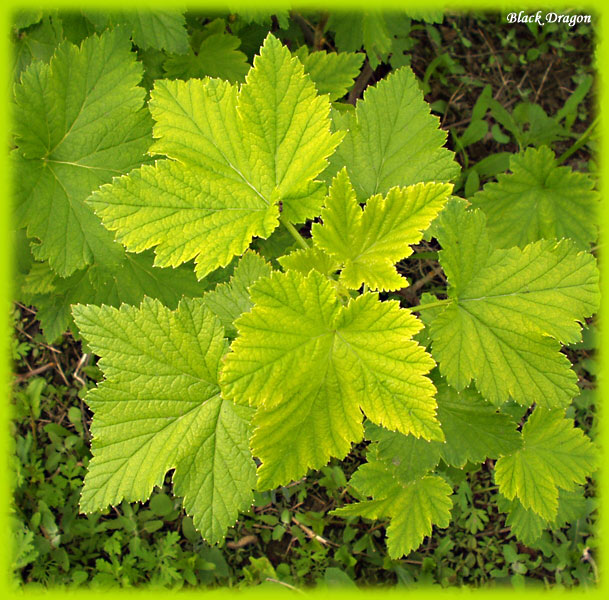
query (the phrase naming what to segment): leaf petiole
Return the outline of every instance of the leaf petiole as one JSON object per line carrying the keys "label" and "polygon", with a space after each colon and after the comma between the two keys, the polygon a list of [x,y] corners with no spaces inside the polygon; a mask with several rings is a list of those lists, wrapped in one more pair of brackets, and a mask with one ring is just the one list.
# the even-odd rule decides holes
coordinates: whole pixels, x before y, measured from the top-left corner
{"label": "leaf petiole", "polygon": [[284,227],[289,231],[292,236],[296,241],[303,249],[308,250],[309,246],[304,238],[300,234],[296,229],[288,220],[281,216],[279,220]]}
{"label": "leaf petiole", "polygon": [[418,312],[432,308],[435,308],[440,306],[444,306],[453,302],[453,298],[446,298],[448,299],[439,300],[421,305],[410,307],[410,310],[414,312]]}

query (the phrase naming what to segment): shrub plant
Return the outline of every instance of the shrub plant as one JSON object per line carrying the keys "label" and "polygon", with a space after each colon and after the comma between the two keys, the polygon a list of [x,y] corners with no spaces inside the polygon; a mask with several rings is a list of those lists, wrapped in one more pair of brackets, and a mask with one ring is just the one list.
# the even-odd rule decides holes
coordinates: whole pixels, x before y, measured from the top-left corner
{"label": "shrub plant", "polygon": [[[593,219],[580,217],[595,210],[596,198],[590,178],[559,165],[547,146],[513,155],[511,171],[466,200],[452,194],[460,170],[409,66],[401,66],[366,91],[355,107],[338,102],[358,73],[363,59],[356,53],[293,52],[269,33],[248,69],[230,53],[231,36],[209,29],[206,34],[228,44],[231,76],[179,77],[178,58],[167,62],[176,78],[156,78],[148,91],[139,85],[145,75],[130,46],[142,34],[137,23],[117,14],[110,29],[87,36],[79,46],[62,41],[47,62],[37,59],[21,72],[14,91],[15,192],[25,295],[36,305],[49,340],[71,325],[97,357],[105,379],[85,397],[93,413],[91,459],[80,499],[80,511],[93,512],[127,501],[145,501],[171,470],[174,489],[204,539],[215,544],[253,503],[254,492],[285,486],[351,451],[352,445],[367,441],[366,460],[348,481],[356,499],[333,511],[344,518],[389,519],[386,544],[391,558],[408,555],[436,528],[449,526],[453,501],[452,472],[492,460],[499,502],[515,535],[526,544],[538,540],[544,530],[577,519],[584,506],[583,486],[596,469],[597,449],[565,411],[579,392],[578,378],[561,348],[581,341],[582,325],[599,307],[599,273],[588,245],[597,238]],[[397,292],[411,284],[400,272],[412,257],[412,247],[423,239],[436,240],[447,286],[406,305]],[[170,36],[153,42],[163,50],[182,52]]]}

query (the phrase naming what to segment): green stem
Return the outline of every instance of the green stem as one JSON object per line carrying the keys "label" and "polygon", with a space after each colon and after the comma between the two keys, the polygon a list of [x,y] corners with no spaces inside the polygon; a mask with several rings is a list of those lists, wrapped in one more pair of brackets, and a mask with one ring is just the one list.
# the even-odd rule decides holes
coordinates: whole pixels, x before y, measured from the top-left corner
{"label": "green stem", "polygon": [[291,223],[286,219],[282,216],[280,216],[280,221],[283,226],[289,231],[292,236],[296,241],[303,249],[308,250],[309,246],[305,240]]}
{"label": "green stem", "polygon": [[591,135],[594,129],[598,125],[599,119],[598,115],[592,123],[573,145],[569,148],[557,159],[556,164],[559,165],[561,164],[574,153],[586,143]]}
{"label": "green stem", "polygon": [[427,252],[417,252],[412,254],[409,258],[420,259],[424,259],[437,260],[438,258],[438,252],[436,251],[431,251]]}
{"label": "green stem", "polygon": [[432,308],[434,308],[452,303],[453,300],[450,298],[442,300],[439,300],[421,305],[410,307],[413,312],[418,312]]}

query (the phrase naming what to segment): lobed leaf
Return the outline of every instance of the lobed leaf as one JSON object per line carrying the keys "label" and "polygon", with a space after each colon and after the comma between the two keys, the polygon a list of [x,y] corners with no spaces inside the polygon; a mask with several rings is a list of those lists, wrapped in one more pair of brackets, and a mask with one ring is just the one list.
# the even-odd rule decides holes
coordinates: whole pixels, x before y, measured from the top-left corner
{"label": "lobed leaf", "polygon": [[570,168],[557,166],[553,152],[547,147],[525,149],[523,153],[510,156],[510,174],[499,174],[496,183],[489,183],[471,199],[473,207],[482,209],[487,218],[487,227],[496,247],[507,248],[514,246],[524,247],[528,243],[543,239],[570,237],[579,248],[586,249],[597,237],[598,194],[594,190],[593,181],[584,173],[572,172]]}
{"label": "lobed leaf", "polygon": [[580,339],[582,321],[594,313],[599,303],[598,272],[593,255],[580,252],[569,242],[540,241],[521,248],[492,250],[481,211],[467,211],[460,202],[450,202],[436,223],[436,235],[443,248],[439,258],[450,282],[448,306],[431,322],[432,352],[449,384],[462,391],[474,379],[478,390],[496,406],[512,398],[524,406],[535,402],[547,408],[566,406],[578,392],[577,379],[566,356],[560,353],[561,343],[571,343]]}
{"label": "lobed leaf", "polygon": [[205,539],[212,543],[223,540],[227,528],[235,522],[239,511],[247,509],[253,500],[252,489],[255,482],[255,468],[247,445],[250,411],[221,398],[217,381],[220,359],[226,348],[221,322],[206,308],[201,300],[182,300],[175,312],[163,306],[159,301],[145,298],[139,308],[123,305],[119,309],[78,304],[73,310],[74,318],[81,333],[98,357],[105,379],[87,394],[86,400],[94,413],[92,455],[81,498],[81,510],[89,512],[126,501],[146,501],[155,485],[161,485],[168,470],[175,469],[173,479],[176,494],[184,497],[184,506]]}
{"label": "lobed leaf", "polygon": [[249,403],[257,407],[251,450],[263,461],[259,471],[259,487],[271,487],[285,483],[306,473],[307,469],[323,466],[331,456],[344,457],[352,444],[362,437],[361,410],[373,421],[388,428],[428,439],[443,439],[435,414],[434,387],[425,376],[433,365],[428,355],[411,338],[422,326],[395,302],[378,302],[378,294],[366,293],[342,307],[329,280],[313,270],[306,277],[294,270],[283,274],[273,273],[270,278],[260,280],[249,290],[255,307],[236,322],[238,336],[225,360],[221,377],[222,394],[240,404]]}
{"label": "lobed leaf", "polygon": [[523,447],[515,452],[498,460],[495,467],[495,477],[500,493],[511,500],[517,497],[525,509],[532,509],[538,516],[551,521],[557,517],[559,488],[568,491],[576,489],[575,484],[584,484],[586,479],[596,468],[596,450],[582,430],[574,427],[573,420],[565,418],[564,411],[556,410],[550,411],[537,406],[522,429]]}
{"label": "lobed leaf", "polygon": [[314,83],[319,94],[328,94],[331,101],[341,98],[352,86],[361,68],[365,57],[363,53],[337,52],[328,53],[323,51],[308,52],[307,46],[303,46],[294,53],[301,61],[305,71]]}
{"label": "lobed leaf", "polygon": [[[199,297],[206,287],[205,282],[198,282],[191,269],[184,267],[176,269],[157,269],[153,267],[153,258],[149,252],[139,255],[124,253],[122,260],[116,265],[102,265],[94,264],[85,269],[77,271],[67,278],[63,278],[56,276],[46,263],[35,263],[34,268],[26,277],[27,286],[23,291],[25,301],[30,302],[37,307],[37,318],[41,324],[46,339],[50,344],[71,327],[71,304],[84,304],[107,305],[117,307],[123,303],[135,305],[140,303],[145,296],[156,298],[169,308],[175,309],[182,297]],[[51,290],[41,285],[40,276],[43,272],[50,280]]]}
{"label": "lobed leaf", "polygon": [[205,293],[203,299],[204,305],[217,315],[227,334],[233,336],[237,334],[234,324],[235,320],[242,314],[248,312],[252,306],[249,293],[249,287],[255,283],[260,278],[269,276],[272,270],[262,257],[252,252],[246,252],[240,259],[229,282],[219,284],[211,291]]}
{"label": "lobed leaf", "polygon": [[17,220],[20,226],[27,226],[28,237],[35,238],[32,249],[37,259],[46,260],[59,275],[65,277],[93,262],[110,265],[119,261],[124,252],[84,201],[98,186],[140,165],[150,142],[151,123],[149,113],[143,106],[145,90],[137,86],[142,77],[141,65],[136,62],[127,33],[118,28],[98,36],[87,38],[79,49],[66,41],[59,46],[49,64],[35,62],[22,74],[21,81],[15,88],[16,107],[14,113],[15,133],[18,149],[13,152]]}
{"label": "lobed leaf", "polygon": [[385,194],[393,187],[429,182],[445,182],[454,179],[459,172],[453,153],[443,147],[447,134],[438,127],[438,119],[430,114],[429,106],[424,100],[415,76],[408,66],[395,71],[375,86],[366,88],[363,100],[358,100],[354,115],[344,114],[336,121],[340,128],[347,131],[346,137],[330,160],[330,165],[325,174],[327,182],[342,168],[346,167],[360,203],[376,194]]}
{"label": "lobed leaf", "polygon": [[90,201],[106,226],[117,233],[117,238],[135,253],[154,246],[157,266],[175,266],[194,258],[198,277],[202,278],[217,267],[226,265],[236,255],[243,253],[255,236],[267,238],[277,226],[281,201],[285,218],[296,221],[315,216],[321,203],[322,184],[314,181],[342,136],[330,133],[328,98],[316,96],[315,87],[304,73],[302,66],[276,38],[269,34],[242,87],[215,79],[157,82],[151,94],[150,109],[155,120],[153,153],[167,156],[170,160],[158,161],[154,167],[136,171],[95,193]]}
{"label": "lobed leaf", "polygon": [[410,245],[420,241],[425,230],[447,202],[452,186],[448,184],[418,184],[403,188],[392,188],[386,196],[376,195],[367,200],[365,210],[361,210],[346,170],[342,169],[333,181],[321,216],[324,224],[313,223],[312,233],[315,244],[344,265],[339,280],[350,289],[358,289],[363,283],[373,290],[389,291],[405,287],[409,284],[395,269],[394,264],[412,253]]}
{"label": "lobed leaf", "polygon": [[432,534],[432,524],[442,528],[449,526],[452,503],[450,497],[453,491],[443,478],[433,475],[405,481],[396,473],[395,468],[377,460],[373,454],[367,463],[358,468],[350,482],[357,490],[374,499],[355,503],[334,510],[330,513],[342,516],[359,516],[373,519],[390,518],[391,521],[387,529],[387,546],[390,557],[397,559],[407,555],[421,544],[425,536]]}

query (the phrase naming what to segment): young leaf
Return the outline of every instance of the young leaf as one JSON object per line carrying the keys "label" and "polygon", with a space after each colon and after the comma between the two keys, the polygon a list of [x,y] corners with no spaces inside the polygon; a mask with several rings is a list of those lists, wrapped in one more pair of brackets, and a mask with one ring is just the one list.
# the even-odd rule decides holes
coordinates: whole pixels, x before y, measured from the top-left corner
{"label": "young leaf", "polygon": [[306,275],[313,270],[325,275],[330,275],[337,271],[341,264],[339,260],[333,257],[317,247],[314,246],[307,249],[299,249],[277,259],[284,270],[294,270]]}
{"label": "young leaf", "polygon": [[249,294],[249,287],[259,279],[270,275],[272,269],[260,256],[248,251],[239,261],[229,282],[218,284],[215,289],[204,294],[203,299],[205,306],[218,316],[226,332],[232,336],[236,334],[234,322],[241,314],[249,311],[252,306]]}
{"label": "young leaf", "polygon": [[573,420],[565,418],[564,411],[549,411],[537,406],[522,429],[523,448],[498,460],[495,467],[495,479],[499,487],[499,491],[510,500],[517,497],[525,509],[530,509],[543,518],[549,520],[555,519],[557,515],[559,488],[572,492],[577,487],[573,484],[584,484],[586,479],[596,468],[596,450],[581,429],[575,428]]}
{"label": "young leaf", "polygon": [[331,283],[314,270],[306,277],[290,270],[283,274],[275,272],[269,278],[260,280],[249,290],[255,307],[236,322],[239,334],[225,360],[221,377],[222,394],[240,404],[249,403],[258,408],[254,423],[256,427],[252,441],[253,452],[263,463],[259,470],[259,488],[284,484],[305,474],[308,469],[322,467],[331,456],[342,457],[348,452],[351,443],[362,438],[361,410],[373,421],[388,428],[428,439],[443,439],[435,414],[434,387],[425,376],[434,365],[430,358],[411,338],[422,326],[395,302],[379,302],[377,294],[367,293],[343,306],[338,302]]}
{"label": "young leaf", "polygon": [[512,156],[510,160],[511,174],[499,174],[496,183],[489,183],[471,199],[473,207],[482,209],[487,217],[487,226],[495,247],[507,248],[513,246],[523,247],[528,243],[542,239],[569,237],[582,249],[586,249],[597,237],[598,194],[593,190],[594,182],[584,173],[572,172],[570,168],[556,166],[553,152],[547,147],[536,148],[528,148],[524,153]]}
{"label": "young leaf", "polygon": [[220,321],[198,300],[182,300],[176,311],[171,311],[156,300],[145,299],[139,308],[124,305],[119,309],[78,304],[73,310],[74,318],[81,333],[98,356],[105,380],[87,394],[86,400],[94,413],[92,455],[81,498],[81,509],[87,513],[123,501],[146,501],[155,485],[161,485],[168,470],[175,469],[173,480],[176,494],[184,497],[184,507],[205,539],[212,543],[223,539],[227,528],[235,522],[239,511],[247,509],[253,500],[252,488],[255,482],[255,467],[246,443],[249,433],[249,411],[221,398],[217,381],[219,363],[226,346]]}
{"label": "young leaf", "polygon": [[405,186],[422,182],[442,182],[451,180],[458,175],[459,169],[452,152],[443,147],[447,134],[438,127],[438,118],[430,114],[429,106],[424,100],[415,76],[409,67],[404,67],[392,73],[374,87],[368,87],[364,93],[364,99],[358,101],[354,115],[346,114],[337,123],[349,131],[342,143],[330,160],[330,166],[325,174],[327,182],[345,165],[360,202],[378,193],[385,194],[394,186]]}
{"label": "young leaf", "polygon": [[367,54],[370,63],[374,70],[385,59],[392,46],[392,38],[383,13],[373,10],[364,12],[348,13],[341,13],[333,14],[328,21],[328,28],[335,33],[335,44],[342,51],[357,51],[363,46]]}
{"label": "young leaf", "polygon": [[244,251],[254,236],[267,238],[277,226],[279,213],[278,203],[282,201],[284,218],[297,221],[318,215],[323,186],[312,181],[327,164],[326,160],[340,140],[340,135],[330,133],[329,103],[326,97],[318,97],[313,84],[304,74],[302,66],[276,38],[269,34],[242,88],[214,79],[182,81],[158,81],[151,95],[150,109],[155,120],[154,135],[157,140],[150,151],[170,158],[157,162],[154,168],[144,168],[114,182],[92,196],[90,201],[106,226],[117,233],[117,239],[136,252],[155,247],[157,266],[175,266],[194,258],[199,279]]}
{"label": "young leaf", "polygon": [[418,547],[426,536],[431,534],[433,525],[443,528],[449,526],[452,503],[451,497],[452,490],[445,480],[435,475],[404,481],[394,468],[368,454],[369,462],[361,466],[351,478],[350,484],[363,494],[374,499],[355,503],[334,510],[330,513],[342,516],[359,516],[373,519],[390,518],[391,522],[387,529],[387,544],[389,555],[395,559],[399,559]]}
{"label": "young leaf", "polygon": [[365,57],[362,53],[337,52],[329,53],[324,51],[308,52],[307,46],[303,46],[294,53],[303,64],[305,72],[309,75],[316,87],[319,94],[328,94],[331,101],[337,100],[346,94],[347,90],[352,87],[354,80],[358,75]]}
{"label": "young leaf", "polygon": [[46,260],[59,275],[64,277],[94,261],[109,265],[122,258],[122,250],[84,201],[94,188],[141,164],[150,142],[151,123],[149,113],[143,106],[145,90],[137,86],[142,76],[141,65],[135,61],[128,35],[123,30],[115,30],[89,38],[78,48],[67,42],[59,46],[49,65],[36,61],[22,74],[21,83],[15,87],[16,108],[14,112],[15,132],[18,150],[13,151],[18,221],[27,227],[28,236],[41,240],[32,247],[37,259]]}
{"label": "young leaf", "polygon": [[188,48],[188,43],[185,18],[181,11],[164,9],[161,11],[147,9],[124,11],[123,17],[127,25],[131,28],[133,40],[136,45],[144,49],[151,48],[176,53],[185,53]]}
{"label": "young leaf", "polygon": [[315,244],[344,265],[340,278],[341,283],[352,289],[358,289],[363,283],[373,290],[389,291],[408,286],[407,280],[396,272],[394,264],[412,253],[410,245],[419,242],[424,231],[441,210],[448,199],[453,186],[446,184],[419,184],[403,188],[392,188],[386,196],[377,195],[370,198],[362,212],[345,168],[334,178],[322,214],[323,225],[315,222],[312,227],[312,233]]}
{"label": "young leaf", "polygon": [[548,408],[566,406],[578,392],[577,379],[566,356],[560,353],[560,343],[570,343],[581,338],[581,321],[595,312],[599,302],[598,273],[593,255],[580,252],[569,242],[539,241],[522,249],[492,250],[485,227],[485,218],[481,211],[467,211],[460,202],[450,202],[434,225],[436,236],[444,249],[440,253],[440,260],[450,283],[448,306],[431,322],[432,352],[449,384],[460,390],[468,386],[473,377],[479,392],[497,406],[511,398],[525,406],[535,402]]}

